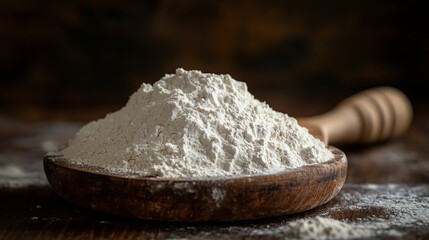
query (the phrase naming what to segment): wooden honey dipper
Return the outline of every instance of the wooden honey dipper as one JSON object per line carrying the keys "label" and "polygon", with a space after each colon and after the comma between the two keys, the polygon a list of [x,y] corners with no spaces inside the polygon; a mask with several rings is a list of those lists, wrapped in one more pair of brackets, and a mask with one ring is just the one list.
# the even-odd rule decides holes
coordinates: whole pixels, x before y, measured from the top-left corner
{"label": "wooden honey dipper", "polygon": [[307,127],[312,132],[326,143],[331,145],[357,143],[371,143],[378,142],[397,137],[405,133],[410,126],[412,119],[412,109],[411,104],[407,97],[397,89],[389,87],[378,87],[361,92],[346,99],[339,103],[336,108],[326,113],[316,116],[298,119],[300,125]]}

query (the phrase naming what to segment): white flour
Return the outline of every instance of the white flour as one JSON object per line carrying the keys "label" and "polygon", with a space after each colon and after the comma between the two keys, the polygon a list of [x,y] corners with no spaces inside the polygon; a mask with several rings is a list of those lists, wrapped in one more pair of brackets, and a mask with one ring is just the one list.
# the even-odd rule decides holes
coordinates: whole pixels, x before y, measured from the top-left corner
{"label": "white flour", "polygon": [[286,239],[355,239],[425,239],[429,228],[429,190],[427,184],[417,185],[391,184],[346,184],[342,191],[339,193],[334,204],[328,207],[322,207],[317,210],[312,210],[308,218],[295,220],[291,222],[287,221],[269,227],[252,230],[251,235],[260,236],[271,236],[274,234],[282,236]]}
{"label": "white flour", "polygon": [[126,106],[116,112],[109,114],[103,119],[91,122],[82,128],[75,137],[61,153],[67,158],[79,164],[102,167],[114,172],[128,172],[161,177],[205,177],[271,173],[310,164],[320,163],[332,159],[333,155],[322,142],[311,136],[305,128],[300,127],[295,119],[273,110],[266,104],[256,99],[247,90],[247,86],[244,82],[236,81],[228,75],[205,74],[198,71],[188,71],[177,69],[176,74],[166,75],[153,85],[143,84],[140,89],[131,96]]}
{"label": "white flour", "polygon": [[358,238],[362,239],[367,238],[373,235],[373,233],[370,229],[350,224],[343,222],[330,218],[318,217],[297,220],[289,223],[283,228],[284,232],[297,238],[302,239],[349,239]]}

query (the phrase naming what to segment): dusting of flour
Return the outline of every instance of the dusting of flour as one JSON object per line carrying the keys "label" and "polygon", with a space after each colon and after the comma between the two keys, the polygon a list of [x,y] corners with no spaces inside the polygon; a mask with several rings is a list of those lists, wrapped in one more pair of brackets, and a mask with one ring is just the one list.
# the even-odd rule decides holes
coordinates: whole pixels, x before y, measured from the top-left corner
{"label": "dusting of flour", "polygon": [[330,218],[321,217],[317,216],[318,217],[297,220],[289,223],[283,228],[284,232],[290,234],[299,239],[356,239],[354,238],[364,239],[373,236],[373,232],[369,228],[361,227],[350,224],[343,222]]}
{"label": "dusting of flour", "polygon": [[60,152],[65,157],[78,164],[102,167],[114,172],[127,172],[160,177],[211,177],[271,173],[310,164],[320,163],[332,159],[333,155],[321,142],[310,135],[306,129],[299,126],[294,118],[273,110],[266,104],[256,99],[248,92],[246,83],[234,80],[230,75],[205,74],[199,71],[188,71],[178,68],[175,74],[168,74],[152,85],[144,83],[130,98],[126,106],[116,112],[109,114],[104,118],[91,122],[83,127],[65,149]]}

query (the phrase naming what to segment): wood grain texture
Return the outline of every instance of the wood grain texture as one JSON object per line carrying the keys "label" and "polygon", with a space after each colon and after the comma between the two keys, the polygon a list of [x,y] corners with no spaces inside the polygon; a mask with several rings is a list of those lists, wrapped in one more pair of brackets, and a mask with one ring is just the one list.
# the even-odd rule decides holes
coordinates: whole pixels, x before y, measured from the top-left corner
{"label": "wood grain texture", "polygon": [[311,165],[274,174],[221,178],[190,178],[168,179],[144,177],[136,175],[127,176],[109,173],[102,169],[91,168],[72,164],[68,161],[55,156],[49,156],[44,159],[44,169],[49,182],[53,189],[64,199],[81,206],[112,214],[156,220],[181,221],[228,221],[279,216],[304,211],[321,205],[329,201],[339,192],[345,181],[347,170],[347,161],[345,153],[333,147],[329,147],[336,157],[332,160],[322,164]]}

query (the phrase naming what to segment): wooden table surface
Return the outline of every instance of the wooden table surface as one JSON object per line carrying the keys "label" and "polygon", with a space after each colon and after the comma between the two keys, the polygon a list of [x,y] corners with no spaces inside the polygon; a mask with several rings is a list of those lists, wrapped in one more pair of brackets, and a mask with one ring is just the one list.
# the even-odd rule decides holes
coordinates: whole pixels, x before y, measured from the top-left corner
{"label": "wooden table surface", "polygon": [[429,115],[423,106],[416,113],[412,128],[404,138],[377,145],[356,147],[342,147],[349,159],[349,170],[346,184],[337,197],[325,205],[309,211],[284,217],[225,223],[175,223],[157,222],[111,216],[75,206],[63,200],[50,189],[43,172],[42,160],[45,153],[66,142],[81,127],[83,123],[69,122],[25,122],[0,115],[0,239],[97,239],[101,238],[116,239],[177,239],[262,239],[283,239],[289,236],[284,227],[289,221],[306,217],[323,216],[372,227],[376,239],[429,239]]}

